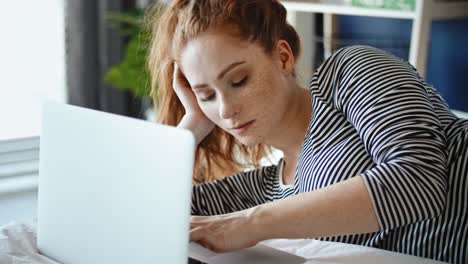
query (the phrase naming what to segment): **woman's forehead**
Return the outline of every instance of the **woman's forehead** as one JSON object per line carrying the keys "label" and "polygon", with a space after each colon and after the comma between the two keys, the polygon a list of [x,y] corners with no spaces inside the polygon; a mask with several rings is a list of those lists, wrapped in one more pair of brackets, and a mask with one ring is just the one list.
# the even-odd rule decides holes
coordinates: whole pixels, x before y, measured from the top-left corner
{"label": "woman's forehead", "polygon": [[218,31],[207,31],[187,41],[182,50],[182,55],[189,48],[193,52],[194,50],[199,52],[222,51],[237,51],[237,52],[251,48],[250,46],[254,46],[251,42],[247,41],[233,35]]}
{"label": "woman's forehead", "polygon": [[218,68],[226,64],[229,64],[236,61],[242,61],[253,62],[258,61],[260,55],[264,55],[261,47],[257,44],[234,37],[227,34],[213,33],[205,33],[187,42],[181,53],[180,60],[182,68],[195,68],[202,69],[211,68],[211,66]]}

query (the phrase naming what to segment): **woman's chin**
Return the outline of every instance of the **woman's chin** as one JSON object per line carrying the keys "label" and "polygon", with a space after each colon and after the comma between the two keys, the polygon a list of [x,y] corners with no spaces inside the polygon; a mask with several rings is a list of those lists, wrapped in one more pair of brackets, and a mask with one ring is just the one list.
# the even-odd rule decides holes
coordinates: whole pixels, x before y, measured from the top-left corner
{"label": "woman's chin", "polygon": [[260,143],[261,143],[261,141],[259,137],[251,136],[235,136],[239,142],[240,142],[244,145],[250,147],[252,147]]}

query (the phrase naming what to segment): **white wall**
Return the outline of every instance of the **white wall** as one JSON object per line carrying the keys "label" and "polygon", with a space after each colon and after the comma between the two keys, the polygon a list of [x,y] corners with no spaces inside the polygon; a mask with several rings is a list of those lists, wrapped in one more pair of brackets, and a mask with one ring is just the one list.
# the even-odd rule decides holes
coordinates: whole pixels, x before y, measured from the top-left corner
{"label": "white wall", "polygon": [[[41,104],[44,99],[66,102],[65,61],[65,33],[64,0],[13,0],[11,1],[2,1],[0,11],[0,140],[35,135],[39,135],[40,127]],[[33,188],[20,189],[22,181],[34,181],[36,177],[20,178],[13,178],[0,179],[0,226],[14,220],[31,220],[36,216],[37,206],[37,189]],[[5,192],[5,189],[12,189],[19,189],[16,191]]]}
{"label": "white wall", "polygon": [[315,70],[313,65],[315,50],[315,45],[313,42],[314,26],[315,28],[314,16],[312,13],[301,12],[287,11],[287,19],[290,24],[295,28],[301,40],[301,53],[299,57],[297,62],[296,73],[298,82],[305,87],[309,87],[310,81]]}
{"label": "white wall", "polygon": [[3,1],[0,10],[0,126],[0,139],[38,134],[40,125],[40,116],[41,102],[46,98],[59,101],[65,101],[66,96],[65,81],[65,45],[64,0],[17,0],[13,1]]}

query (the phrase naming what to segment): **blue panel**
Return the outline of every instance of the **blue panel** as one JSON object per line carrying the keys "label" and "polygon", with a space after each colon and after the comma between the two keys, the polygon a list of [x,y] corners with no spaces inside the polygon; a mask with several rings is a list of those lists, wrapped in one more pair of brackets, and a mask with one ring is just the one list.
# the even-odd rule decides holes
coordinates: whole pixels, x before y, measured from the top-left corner
{"label": "blue panel", "polygon": [[432,22],[432,33],[428,60],[427,75],[427,81],[437,87],[449,104],[451,108],[462,110],[468,112],[468,86],[464,78],[468,78],[468,19],[436,21]]}
{"label": "blue panel", "polygon": [[409,53],[409,47],[411,35],[411,28],[412,22],[409,20],[366,17],[340,16],[339,23],[340,32],[339,39],[354,39],[351,44],[364,44],[374,46],[380,48],[406,60],[408,59]]}
{"label": "blue panel", "polygon": [[[435,86],[442,94],[449,104],[451,108],[468,112],[468,86],[463,78],[468,76],[468,19],[459,19],[455,20],[434,21],[432,24],[432,32],[428,57],[427,74],[427,81]],[[353,44],[366,44],[378,47],[388,51],[404,59],[408,59],[412,22],[408,20],[377,18],[346,16],[340,16],[339,22],[340,32],[338,39],[346,40],[350,38],[355,39],[351,42],[349,41],[342,41],[344,45]]]}

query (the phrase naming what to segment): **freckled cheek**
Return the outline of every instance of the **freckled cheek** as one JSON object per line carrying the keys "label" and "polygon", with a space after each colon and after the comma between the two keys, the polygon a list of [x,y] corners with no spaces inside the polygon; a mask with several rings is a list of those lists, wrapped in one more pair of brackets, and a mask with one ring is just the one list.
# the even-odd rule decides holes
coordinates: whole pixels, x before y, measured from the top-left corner
{"label": "freckled cheek", "polygon": [[271,76],[266,76],[258,82],[256,91],[250,95],[250,108],[255,116],[250,116],[258,119],[258,125],[259,133],[266,132],[262,130],[267,129],[271,124],[275,124],[278,122],[276,120],[282,108],[281,106],[284,101],[284,97],[282,95],[282,91],[276,82],[275,78]]}
{"label": "freckled cheek", "polygon": [[247,87],[247,88],[243,94],[242,102],[246,109],[257,112],[264,112],[265,108],[272,107],[272,103],[271,99],[274,94],[274,92],[271,86],[271,81],[264,78],[259,78],[253,83],[252,83],[251,87]]}

